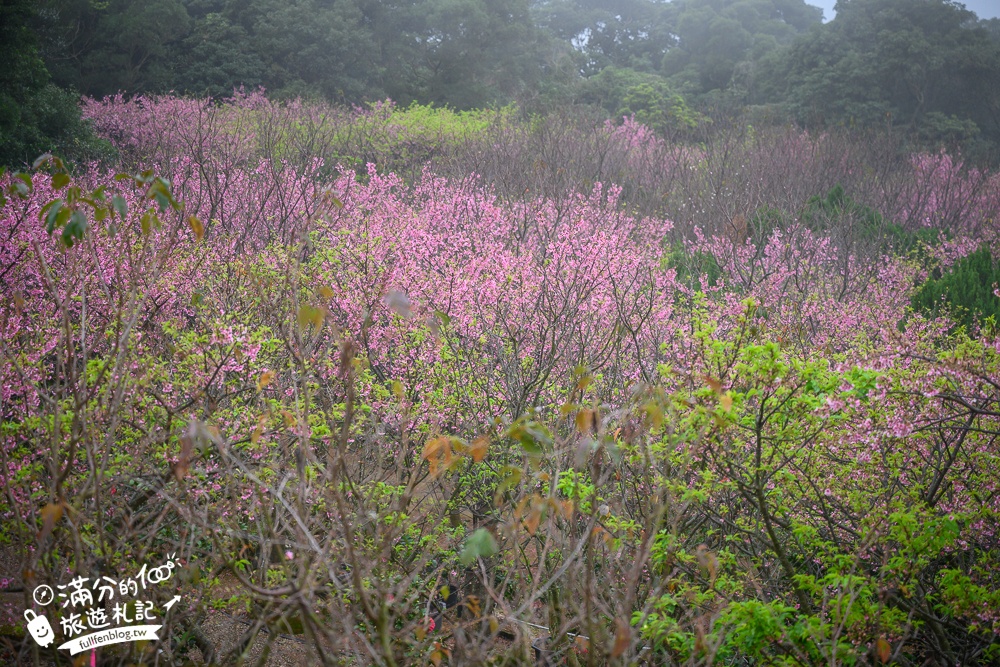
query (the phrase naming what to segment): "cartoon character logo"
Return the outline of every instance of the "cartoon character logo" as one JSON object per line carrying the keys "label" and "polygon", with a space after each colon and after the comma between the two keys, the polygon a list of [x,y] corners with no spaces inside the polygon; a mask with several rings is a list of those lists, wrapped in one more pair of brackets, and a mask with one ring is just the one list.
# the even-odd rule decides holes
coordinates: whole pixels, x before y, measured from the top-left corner
{"label": "cartoon character logo", "polygon": [[38,644],[44,648],[53,643],[54,639],[54,632],[48,620],[45,616],[38,616],[34,611],[29,609],[24,612],[24,617],[28,623],[27,630]]}

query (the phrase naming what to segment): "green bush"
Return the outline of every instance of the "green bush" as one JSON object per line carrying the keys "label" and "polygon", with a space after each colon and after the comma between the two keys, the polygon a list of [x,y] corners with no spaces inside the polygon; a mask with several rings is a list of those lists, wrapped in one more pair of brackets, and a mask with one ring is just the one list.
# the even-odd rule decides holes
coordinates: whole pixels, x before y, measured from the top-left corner
{"label": "green bush", "polygon": [[4,65],[0,70],[0,166],[23,167],[45,152],[56,152],[74,161],[100,157],[111,152],[110,144],[98,140],[81,117],[76,95],[51,83],[48,72],[38,53],[37,39],[28,25],[35,11],[34,2],[20,0],[0,6],[0,60]]}
{"label": "green bush", "polygon": [[993,293],[1000,281],[1000,264],[992,255],[988,247],[984,246],[975,252],[958,261],[951,269],[942,274],[931,276],[913,297],[913,307],[934,317],[946,311],[959,324],[969,327],[990,317],[1000,320],[1000,299]]}
{"label": "green bush", "polygon": [[823,232],[838,227],[851,233],[854,240],[873,248],[880,254],[891,254],[906,255],[912,252],[920,252],[922,248],[936,244],[940,235],[940,230],[933,228],[925,228],[914,231],[908,230],[886,218],[877,210],[848,196],[843,186],[838,183],[824,196],[815,195],[807,201],[800,218],[812,229]]}

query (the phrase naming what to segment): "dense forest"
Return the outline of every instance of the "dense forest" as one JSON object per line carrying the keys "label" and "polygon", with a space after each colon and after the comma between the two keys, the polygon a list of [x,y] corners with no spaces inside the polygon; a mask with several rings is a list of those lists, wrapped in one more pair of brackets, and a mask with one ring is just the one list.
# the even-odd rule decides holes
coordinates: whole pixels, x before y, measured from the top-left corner
{"label": "dense forest", "polygon": [[971,157],[994,159],[1000,136],[1000,19],[980,20],[957,3],[943,0],[841,0],[835,20],[822,24],[822,11],[802,0],[391,0],[105,0],[3,0],[4,67],[0,124],[0,162],[20,164],[57,145],[69,151],[82,134],[71,108],[76,95],[91,96],[177,93],[222,98],[237,90],[264,89],[273,99],[319,99],[348,105],[389,99],[404,105],[417,102],[462,110],[515,104],[533,114],[578,104],[598,106],[615,119],[629,114],[661,133],[685,131],[711,110],[750,110],[757,122],[795,122],[808,130],[841,126],[896,128],[918,145],[960,147]]}
{"label": "dense forest", "polygon": [[0,283],[0,664],[43,666],[316,665],[402,667],[990,666],[1000,664],[1000,28],[945,0],[839,0],[833,21],[801,0],[283,0],[0,0]]}

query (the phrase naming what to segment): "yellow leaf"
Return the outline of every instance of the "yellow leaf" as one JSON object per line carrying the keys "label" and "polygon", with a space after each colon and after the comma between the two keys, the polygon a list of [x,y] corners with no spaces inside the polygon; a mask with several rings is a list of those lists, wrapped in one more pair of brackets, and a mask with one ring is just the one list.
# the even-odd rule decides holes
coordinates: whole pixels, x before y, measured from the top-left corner
{"label": "yellow leaf", "polygon": [[475,462],[481,462],[485,457],[488,451],[488,440],[486,437],[480,436],[473,441],[469,449],[469,452]]}
{"label": "yellow leaf", "polygon": [[429,462],[431,475],[436,476],[443,467],[446,468],[451,464],[452,460],[451,442],[449,438],[445,437],[439,437],[428,441],[425,446],[421,457]]}
{"label": "yellow leaf", "polygon": [[529,496],[525,496],[519,501],[515,507],[514,512],[514,519],[520,519],[524,515],[524,511],[528,504],[532,498]]}
{"label": "yellow leaf", "polygon": [[491,634],[497,634],[499,627],[499,623],[495,617],[491,616],[488,620]]}
{"label": "yellow leaf", "polygon": [[260,426],[257,426],[252,432],[250,438],[252,444],[256,444],[259,440],[262,435],[262,430]]}
{"label": "yellow leaf", "polygon": [[537,530],[541,519],[541,511],[535,507],[529,513],[524,522],[528,534],[533,536]]}
{"label": "yellow leaf", "polygon": [[439,651],[435,651],[431,653],[430,658],[429,658],[432,664],[436,667],[441,663],[443,658],[443,654]]}
{"label": "yellow leaf", "polygon": [[718,572],[719,562],[715,554],[708,549],[707,545],[701,544],[696,549],[696,557],[699,564],[708,575],[710,580],[710,585],[714,587]]}
{"label": "yellow leaf", "polygon": [[887,663],[891,656],[891,646],[888,641],[881,637],[876,642],[876,651],[881,662],[883,663]]}
{"label": "yellow leaf", "polygon": [[466,599],[465,605],[474,617],[479,617],[481,610],[479,597],[474,595],[469,595]]}
{"label": "yellow leaf", "polygon": [[191,456],[193,449],[193,438],[186,436],[180,438],[181,448],[180,454],[178,460],[173,467],[173,472],[177,480],[180,481],[187,475]]}
{"label": "yellow leaf", "polygon": [[64,504],[61,502],[57,503],[50,503],[43,507],[40,511],[42,519],[43,525],[38,537],[39,541],[43,541],[52,531],[56,523],[60,520],[64,510]]}
{"label": "yellow leaf", "polygon": [[731,410],[733,404],[733,400],[732,396],[728,392],[720,397],[720,404],[723,409],[727,412]]}
{"label": "yellow leaf", "polygon": [[294,415],[287,410],[282,410],[281,413],[284,420],[285,427],[289,428],[293,427],[296,423],[296,419]]}
{"label": "yellow leaf", "polygon": [[318,292],[320,296],[326,299],[331,299],[336,295],[333,289],[326,285],[322,285],[318,288]]}
{"label": "yellow leaf", "polygon": [[428,441],[425,445],[422,455],[422,459],[429,459],[436,456],[441,449],[447,445],[447,438],[435,438]]}
{"label": "yellow leaf", "polygon": [[576,427],[578,432],[582,434],[589,432],[594,421],[593,416],[593,411],[588,409],[577,411],[576,420]]}
{"label": "yellow leaf", "polygon": [[628,648],[631,642],[631,631],[629,625],[620,619],[616,619],[616,627],[615,640],[611,655],[614,658],[621,656]]}
{"label": "yellow leaf", "polygon": [[204,226],[200,219],[195,216],[188,216],[188,224],[198,241],[202,240],[204,236]]}
{"label": "yellow leaf", "polygon": [[257,382],[257,387],[258,391],[259,391],[268,386],[272,382],[275,377],[275,373],[271,371],[265,371],[259,378]]}
{"label": "yellow leaf", "polygon": [[708,385],[713,391],[717,393],[721,393],[722,389],[722,383],[718,380],[708,375],[704,375],[703,378]]}
{"label": "yellow leaf", "polygon": [[322,327],[325,318],[322,310],[310,305],[302,305],[298,311],[298,322],[301,329],[311,326],[317,334]]}
{"label": "yellow leaf", "polygon": [[648,420],[654,427],[658,427],[662,425],[664,418],[663,410],[654,402],[650,401],[643,406],[642,408],[645,413]]}

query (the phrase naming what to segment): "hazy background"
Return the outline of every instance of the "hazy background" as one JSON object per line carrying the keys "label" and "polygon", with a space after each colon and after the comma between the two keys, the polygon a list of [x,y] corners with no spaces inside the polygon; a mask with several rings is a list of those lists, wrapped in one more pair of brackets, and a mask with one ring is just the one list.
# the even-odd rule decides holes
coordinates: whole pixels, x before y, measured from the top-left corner
{"label": "hazy background", "polygon": [[970,0],[965,9],[946,0],[849,0],[832,21],[836,0],[275,0],[6,0],[0,25],[0,62],[12,64],[0,73],[0,165],[29,163],[40,153],[61,147],[78,151],[87,144],[78,106],[80,97],[176,94],[225,100],[236,91],[263,91],[274,100],[304,99],[350,106],[388,100],[464,110],[513,105],[532,115],[587,109],[617,123],[629,116],[663,136],[674,137],[703,127],[711,115],[751,113],[755,123],[791,123],[816,131],[839,127],[884,129],[888,124],[911,141],[908,150],[950,147],[1000,163],[1000,0]]}
{"label": "hazy background", "polygon": [[[976,13],[981,19],[986,18],[995,18],[1000,17],[1000,1],[996,0],[970,0],[963,3],[967,9]],[[834,7],[836,4],[836,0],[812,0],[809,4],[821,7],[824,12],[824,21],[830,21],[835,15]]]}

